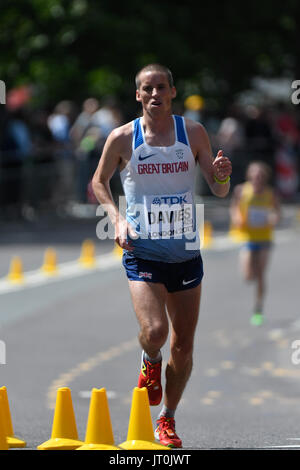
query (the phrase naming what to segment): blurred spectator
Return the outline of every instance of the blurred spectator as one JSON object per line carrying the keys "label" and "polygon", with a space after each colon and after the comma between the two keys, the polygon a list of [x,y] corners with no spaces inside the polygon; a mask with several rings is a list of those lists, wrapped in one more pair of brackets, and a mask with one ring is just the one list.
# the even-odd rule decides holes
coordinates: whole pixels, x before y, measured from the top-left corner
{"label": "blurred spectator", "polygon": [[[75,122],[70,134],[73,140],[77,162],[76,174],[77,200],[82,203],[90,202],[91,203],[96,203],[96,199],[93,196],[90,186],[90,182],[91,178],[94,173],[106,139],[111,131],[122,123],[122,116],[116,104],[109,100],[99,109],[99,102],[93,98],[90,98],[83,103],[83,111]],[[112,184],[115,184],[113,179]]]}
{"label": "blurred spectator", "polygon": [[[124,121],[123,116],[119,107],[113,98],[107,98],[102,104],[99,110],[92,116],[92,125],[99,129],[102,136],[102,141],[99,142],[98,148],[92,153],[88,188],[88,202],[97,203],[95,196],[91,192],[91,178],[95,171],[106,139],[112,130],[122,125]],[[110,186],[113,194],[116,200],[122,192],[122,187],[118,170],[116,170],[110,182]]]}
{"label": "blurred spectator", "polygon": [[100,109],[95,112],[92,117],[91,122],[92,125],[100,128],[103,135],[105,139],[113,129],[121,125],[123,120],[121,113],[119,109],[113,100],[107,99],[100,108]]}
{"label": "blurred spectator", "polygon": [[[36,214],[38,209],[45,208],[48,212],[50,202],[53,208],[64,207],[71,199],[83,203],[96,203],[90,183],[108,134],[123,123],[123,116],[115,100],[109,97],[100,103],[96,97],[89,97],[83,103],[79,114],[72,101],[64,100],[58,103],[50,114],[46,109],[29,109],[33,87],[27,86],[10,90],[7,95],[7,106],[0,106],[0,206],[2,213],[4,206],[9,215],[19,216],[31,211]],[[244,108],[233,103],[222,118],[204,105],[204,99],[198,95],[190,95],[185,102],[176,102],[177,114],[182,114],[204,124],[210,136],[214,156],[220,147],[231,160],[233,167],[231,182],[232,189],[244,179],[244,169],[251,161],[260,159],[273,168],[274,181],[282,197],[292,200],[299,190],[300,150],[300,135],[296,112],[296,107],[272,104],[264,107],[249,105]],[[197,171],[196,190],[199,195],[206,195],[210,193],[198,167]],[[116,201],[122,190],[118,170],[111,180],[111,189]],[[129,116],[135,117],[135,112],[129,109]]]}
{"label": "blurred spectator", "polygon": [[27,121],[24,110],[22,109],[18,109],[10,113],[7,123],[5,136],[4,141],[4,160],[12,162],[13,161],[17,161],[21,162],[27,158],[30,154],[32,147],[32,143]]}
{"label": "blurred spectator", "polygon": [[24,214],[27,219],[32,219],[37,216],[37,211],[44,205],[51,201],[56,179],[54,160],[55,142],[54,138],[48,126],[48,113],[43,109],[37,109],[30,113],[29,125],[32,138],[32,147],[31,158],[27,160],[24,166],[23,179],[23,198],[25,205],[24,210]]}
{"label": "blurred spectator", "polygon": [[232,105],[229,109],[227,114],[221,122],[218,130],[213,141],[215,147],[215,153],[218,149],[222,149],[224,154],[230,158],[233,166],[233,170],[231,178],[231,184],[234,186],[242,181],[244,177],[244,169],[248,162],[249,156],[246,150],[246,140],[244,124],[240,108],[236,105]]}
{"label": "blurred spectator", "polygon": [[26,115],[22,108],[17,108],[13,111],[9,113],[5,107],[1,106],[2,121],[1,132],[1,182],[0,189],[1,193],[0,200],[1,206],[7,209],[7,214],[12,216],[19,217],[22,215],[22,186],[23,166],[25,161],[30,157],[32,150],[32,142]]}
{"label": "blurred spectator", "polygon": [[277,143],[275,155],[276,185],[281,197],[292,199],[296,196],[299,184],[299,171],[300,167],[299,163],[300,147],[300,133],[298,128],[298,124],[293,114],[283,105],[279,105],[278,109],[279,113],[274,123],[274,129],[277,139]]}
{"label": "blurred spectator", "polygon": [[64,205],[73,198],[74,188],[74,165],[73,158],[74,156],[70,136],[70,131],[74,118],[74,113],[75,105],[70,101],[65,100],[58,103],[55,107],[53,112],[48,119],[48,125],[56,142],[55,158],[57,170],[58,178],[54,195],[54,201],[55,205]]}
{"label": "blurred spectator", "polygon": [[246,148],[251,160],[261,160],[273,168],[274,168],[274,161],[275,141],[270,120],[267,113],[266,109],[254,105],[250,105],[245,108],[246,115],[245,132],[247,141],[246,142]]}
{"label": "blurred spectator", "polygon": [[222,120],[216,136],[219,147],[223,149],[224,154],[232,155],[236,150],[239,150],[245,147],[245,136],[244,127],[242,122],[240,118],[232,111]]}
{"label": "blurred spectator", "polygon": [[96,98],[90,97],[85,100],[82,105],[82,110],[70,130],[69,135],[72,142],[74,152],[76,161],[75,170],[75,192],[77,201],[83,203],[87,202],[87,189],[89,181],[90,171],[90,161],[91,153],[101,146],[101,142],[103,137],[99,129],[92,125],[92,117],[99,108],[99,102]]}
{"label": "blurred spectator", "polygon": [[82,106],[82,111],[76,119],[72,127],[71,127],[69,135],[75,147],[78,146],[86,130],[90,124],[93,115],[99,108],[99,101],[95,98],[92,97],[85,100]]}

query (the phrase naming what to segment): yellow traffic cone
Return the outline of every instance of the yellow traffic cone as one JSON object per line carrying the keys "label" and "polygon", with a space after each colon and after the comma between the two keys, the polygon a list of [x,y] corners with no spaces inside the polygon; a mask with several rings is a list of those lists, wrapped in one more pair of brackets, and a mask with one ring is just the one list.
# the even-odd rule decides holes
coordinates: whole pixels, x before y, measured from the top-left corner
{"label": "yellow traffic cone", "polygon": [[45,253],[44,258],[44,263],[41,269],[45,274],[50,275],[54,275],[58,273],[56,251],[52,248],[48,248]]}
{"label": "yellow traffic cone", "polygon": [[15,256],[17,257],[13,257],[10,266],[10,270],[8,276],[8,280],[14,283],[22,283],[24,282],[23,265],[21,259],[22,258]]}
{"label": "yellow traffic cone", "polygon": [[82,244],[81,255],[79,259],[79,263],[84,267],[87,268],[92,268],[96,266],[95,251],[95,246],[92,240],[86,239]]}
{"label": "yellow traffic cone", "polygon": [[9,450],[9,446],[7,441],[7,437],[5,429],[4,417],[3,414],[2,408],[0,405],[0,450]]}
{"label": "yellow traffic cone", "polygon": [[15,437],[13,429],[8,399],[6,386],[0,387],[0,403],[1,413],[3,421],[3,426],[9,448],[22,448],[26,446],[26,442],[16,437]]}
{"label": "yellow traffic cone", "polygon": [[153,429],[148,394],[146,387],[141,388],[135,387],[133,393],[132,403],[127,436],[127,440],[118,446],[121,448],[127,450],[153,450],[157,449],[166,450],[170,450],[169,448],[155,442]]}
{"label": "yellow traffic cone", "polygon": [[113,250],[113,253],[116,257],[121,258],[122,258],[123,254],[123,249],[116,243],[115,242],[115,246]]}
{"label": "yellow traffic cone", "polygon": [[211,222],[207,221],[205,222],[204,223],[204,233],[203,231],[204,238],[202,247],[205,249],[211,247],[213,238],[213,228]]}
{"label": "yellow traffic cone", "polygon": [[108,404],[105,388],[99,389],[93,388],[92,393],[89,410],[85,440],[85,444],[76,450],[121,450],[115,446]]}
{"label": "yellow traffic cone", "polygon": [[58,388],[57,395],[52,430],[51,438],[47,441],[37,447],[38,450],[74,450],[83,444],[83,442],[78,440],[78,436],[77,429],[71,395],[71,390],[67,387]]}

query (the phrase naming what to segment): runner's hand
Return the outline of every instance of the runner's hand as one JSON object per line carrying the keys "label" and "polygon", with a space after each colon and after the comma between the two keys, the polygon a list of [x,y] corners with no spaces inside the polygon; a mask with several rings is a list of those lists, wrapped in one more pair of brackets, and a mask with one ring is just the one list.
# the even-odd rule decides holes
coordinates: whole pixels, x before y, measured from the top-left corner
{"label": "runner's hand", "polygon": [[213,162],[214,175],[220,180],[224,180],[229,176],[231,175],[232,171],[232,167],[231,162],[227,157],[223,156],[223,151],[219,150],[217,155]]}
{"label": "runner's hand", "polygon": [[137,238],[137,235],[130,224],[124,218],[120,217],[116,224],[115,229],[115,241],[120,247],[129,251],[133,251],[133,248],[130,241],[127,241],[127,237],[128,235],[133,239]]}

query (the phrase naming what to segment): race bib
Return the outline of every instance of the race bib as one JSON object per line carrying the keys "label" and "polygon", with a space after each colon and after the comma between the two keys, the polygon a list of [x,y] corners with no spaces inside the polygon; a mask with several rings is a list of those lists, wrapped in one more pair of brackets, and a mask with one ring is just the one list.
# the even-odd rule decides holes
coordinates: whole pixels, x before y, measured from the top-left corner
{"label": "race bib", "polygon": [[182,238],[183,234],[194,232],[194,225],[193,196],[190,191],[182,194],[176,194],[144,196],[144,214],[146,225],[146,230],[150,239],[159,239]]}
{"label": "race bib", "polygon": [[267,225],[268,223],[268,213],[269,211],[267,209],[254,207],[250,207],[248,211],[248,225],[252,227],[262,227]]}

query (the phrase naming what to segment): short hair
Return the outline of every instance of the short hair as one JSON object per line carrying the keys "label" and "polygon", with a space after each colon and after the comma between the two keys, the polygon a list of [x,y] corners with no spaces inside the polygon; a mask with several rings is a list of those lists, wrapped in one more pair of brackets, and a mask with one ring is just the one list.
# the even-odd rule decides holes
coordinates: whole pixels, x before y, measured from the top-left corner
{"label": "short hair", "polygon": [[156,71],[164,73],[167,76],[168,82],[171,88],[175,85],[174,84],[172,73],[167,67],[157,63],[152,63],[154,64],[149,64],[145,66],[141,69],[139,71],[136,75],[135,80],[137,90],[139,88],[141,83],[140,78],[141,73],[151,71]]}
{"label": "short hair", "polygon": [[246,170],[246,176],[247,180],[249,178],[249,174],[251,170],[251,167],[256,166],[260,167],[263,172],[264,172],[265,176],[265,181],[267,182],[271,179],[272,175],[272,169],[269,165],[262,161],[258,160],[252,160],[254,161],[250,162]]}

